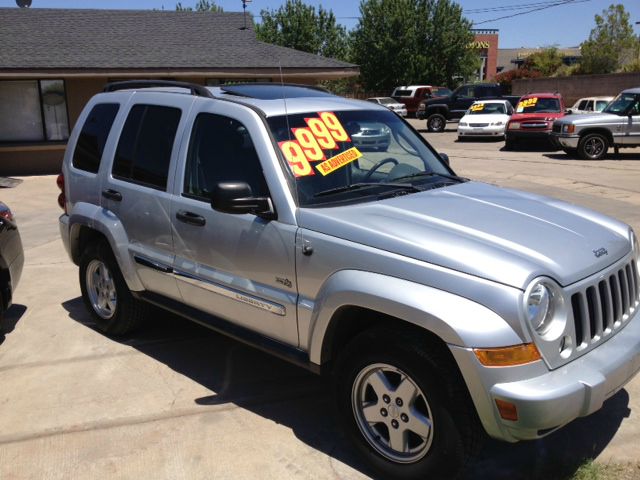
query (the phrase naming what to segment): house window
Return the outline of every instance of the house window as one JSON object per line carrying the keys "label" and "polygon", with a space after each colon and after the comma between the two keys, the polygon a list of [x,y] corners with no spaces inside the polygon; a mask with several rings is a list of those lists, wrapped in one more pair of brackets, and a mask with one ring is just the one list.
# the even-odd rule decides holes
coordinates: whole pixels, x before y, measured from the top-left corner
{"label": "house window", "polygon": [[0,81],[0,142],[26,142],[63,141],[68,139],[69,133],[69,127],[64,80],[20,80],[18,81]]}

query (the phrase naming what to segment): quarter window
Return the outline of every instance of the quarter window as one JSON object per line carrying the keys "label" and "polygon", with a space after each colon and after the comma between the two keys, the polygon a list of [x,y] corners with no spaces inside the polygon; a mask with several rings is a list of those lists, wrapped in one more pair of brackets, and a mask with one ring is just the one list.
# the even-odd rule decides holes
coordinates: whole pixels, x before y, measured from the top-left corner
{"label": "quarter window", "polygon": [[167,184],[168,172],[172,149],[181,114],[181,110],[177,108],[151,105],[135,105],[130,111],[122,131],[116,152],[112,174],[116,178],[127,180],[154,188],[165,190]]}
{"label": "quarter window", "polygon": [[87,117],[83,126],[76,145],[73,157],[72,163],[74,167],[83,170],[94,173],[98,172],[100,163],[106,142],[116,115],[119,109],[119,104],[96,104]]}
{"label": "quarter window", "polygon": [[183,192],[185,196],[206,201],[210,201],[214,186],[219,182],[230,181],[247,182],[256,196],[264,196],[268,194],[268,190],[261,167],[258,156],[248,131],[243,124],[233,119],[219,115],[204,113],[197,115],[192,131],[185,170],[184,185]]}

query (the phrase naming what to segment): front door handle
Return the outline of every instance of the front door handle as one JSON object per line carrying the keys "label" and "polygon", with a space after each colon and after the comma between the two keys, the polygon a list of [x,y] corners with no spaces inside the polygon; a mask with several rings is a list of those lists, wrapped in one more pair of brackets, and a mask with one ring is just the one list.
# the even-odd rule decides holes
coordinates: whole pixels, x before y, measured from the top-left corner
{"label": "front door handle", "polygon": [[116,201],[122,201],[122,194],[119,192],[111,189],[107,189],[102,191],[102,196],[105,198]]}
{"label": "front door handle", "polygon": [[203,226],[207,223],[204,217],[188,211],[181,210],[176,213],[176,218],[181,221],[188,224],[196,226]]}

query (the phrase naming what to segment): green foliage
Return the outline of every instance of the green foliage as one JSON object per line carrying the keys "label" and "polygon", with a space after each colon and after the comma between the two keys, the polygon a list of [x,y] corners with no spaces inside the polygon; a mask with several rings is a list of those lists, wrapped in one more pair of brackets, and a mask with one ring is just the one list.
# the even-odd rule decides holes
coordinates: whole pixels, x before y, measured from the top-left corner
{"label": "green foliage", "polygon": [[286,4],[275,10],[261,10],[262,22],[255,26],[257,39],[264,42],[291,48],[331,58],[346,59],[348,50],[348,35],[345,28],[337,23],[335,16],[331,10],[326,10],[321,6],[316,10],[314,6],[306,5],[300,0],[287,0]]}
{"label": "green foliage", "polygon": [[495,82],[499,83],[503,87],[503,91],[507,93],[511,93],[512,84],[513,80],[517,79],[530,78],[537,78],[542,76],[541,71],[529,69],[526,66],[521,68],[511,70],[498,74],[495,78]]}
{"label": "green foliage", "polygon": [[366,88],[374,90],[389,90],[398,85],[409,84],[453,85],[456,77],[469,77],[479,66],[479,57],[469,46],[474,37],[471,31],[471,23],[462,16],[462,7],[450,0],[361,0],[360,7],[361,19],[352,34],[352,61],[360,65],[362,79]]}
{"label": "green foliage", "polygon": [[592,30],[588,39],[581,46],[582,59],[580,65],[580,73],[590,74],[611,73],[621,70],[629,60],[633,61],[633,54],[637,54],[640,40],[634,35],[632,26],[629,19],[629,15],[622,4],[612,5],[600,15],[595,16],[596,27]]}
{"label": "green foliage", "polygon": [[219,12],[217,13],[223,12],[223,7],[216,5],[215,1],[211,0],[198,0],[194,8],[190,7],[183,7],[181,2],[177,2],[176,7],[176,11],[193,11],[195,8],[195,11],[206,11]]}
{"label": "green foliage", "polygon": [[563,58],[556,47],[549,47],[532,54],[525,60],[525,65],[528,69],[539,71],[544,76],[552,76],[556,75],[558,71],[563,64]]}

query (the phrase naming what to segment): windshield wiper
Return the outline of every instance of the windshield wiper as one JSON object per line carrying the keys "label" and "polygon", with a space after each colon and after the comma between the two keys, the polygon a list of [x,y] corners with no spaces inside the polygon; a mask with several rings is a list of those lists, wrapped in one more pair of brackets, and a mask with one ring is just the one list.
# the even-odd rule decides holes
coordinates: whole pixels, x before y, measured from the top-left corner
{"label": "windshield wiper", "polygon": [[438,176],[460,182],[466,182],[470,179],[463,177],[459,177],[459,176],[442,173],[434,172],[420,172],[396,178],[396,180],[402,180],[415,178],[420,177],[427,177]]}
{"label": "windshield wiper", "polygon": [[366,188],[379,187],[388,187],[396,189],[400,189],[409,190],[413,192],[419,192],[423,190],[409,183],[383,182],[360,182],[344,186],[325,190],[315,193],[313,198],[329,195]]}

